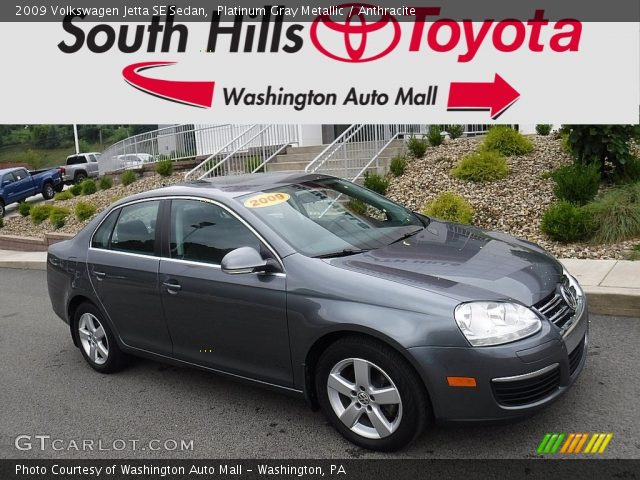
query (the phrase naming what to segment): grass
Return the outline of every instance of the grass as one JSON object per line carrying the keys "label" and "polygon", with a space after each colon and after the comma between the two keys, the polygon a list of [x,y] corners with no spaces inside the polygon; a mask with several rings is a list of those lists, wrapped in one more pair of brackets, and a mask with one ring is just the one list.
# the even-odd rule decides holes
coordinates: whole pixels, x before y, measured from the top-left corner
{"label": "grass", "polygon": [[[49,150],[35,147],[29,144],[22,144],[20,145],[11,145],[0,147],[0,164],[7,163],[25,163],[29,164],[31,169],[41,169],[60,166],[64,164],[67,156],[75,153],[75,145]],[[91,145],[91,151],[100,151],[100,144]]]}
{"label": "grass", "polygon": [[640,260],[640,244],[633,246],[633,248],[630,256],[630,260],[632,260],[636,261]]}

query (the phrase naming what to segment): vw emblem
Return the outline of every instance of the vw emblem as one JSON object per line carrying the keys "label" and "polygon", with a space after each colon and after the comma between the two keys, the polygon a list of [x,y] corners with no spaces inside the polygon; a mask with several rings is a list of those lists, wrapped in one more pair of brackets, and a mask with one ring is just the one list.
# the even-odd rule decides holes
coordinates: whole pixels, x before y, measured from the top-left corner
{"label": "vw emblem", "polygon": [[365,392],[362,391],[358,393],[357,397],[359,402],[363,405],[368,405],[370,401],[369,395]]}
{"label": "vw emblem", "polygon": [[565,285],[561,285],[560,289],[560,293],[562,297],[567,304],[571,309],[575,311],[578,303],[576,293],[569,287]]}
{"label": "vw emblem", "polygon": [[[372,21],[368,21],[366,17],[359,12],[360,7],[376,8],[372,5],[357,3],[341,4],[337,8],[345,9],[350,12],[342,22],[335,21],[328,15],[322,15],[316,18],[311,27],[310,34],[312,42],[317,49],[326,56],[335,60],[352,63],[363,63],[382,58],[394,50],[400,41],[401,29],[398,21],[392,15],[384,14]],[[336,33],[340,36],[345,48],[336,50],[334,38]]]}

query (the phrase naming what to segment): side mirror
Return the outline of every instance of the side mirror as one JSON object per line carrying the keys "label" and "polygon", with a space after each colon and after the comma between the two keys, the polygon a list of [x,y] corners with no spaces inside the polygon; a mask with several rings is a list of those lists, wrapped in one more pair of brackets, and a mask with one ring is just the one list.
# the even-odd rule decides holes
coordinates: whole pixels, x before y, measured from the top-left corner
{"label": "side mirror", "polygon": [[229,274],[242,274],[275,271],[273,261],[269,259],[265,260],[258,251],[251,247],[241,247],[230,252],[222,258],[221,267],[222,271]]}

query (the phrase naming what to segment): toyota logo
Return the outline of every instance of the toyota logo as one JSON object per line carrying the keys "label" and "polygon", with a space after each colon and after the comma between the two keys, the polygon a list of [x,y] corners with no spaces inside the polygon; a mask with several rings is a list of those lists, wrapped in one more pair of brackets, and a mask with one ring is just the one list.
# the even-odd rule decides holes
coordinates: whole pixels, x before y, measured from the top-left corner
{"label": "toyota logo", "polygon": [[[390,53],[398,45],[401,35],[401,29],[397,20],[391,14],[383,14],[374,21],[368,22],[366,16],[360,12],[361,7],[375,9],[373,5],[357,3],[349,3],[337,6],[337,10],[345,10],[349,12],[343,22],[334,21],[330,15],[321,15],[312,23],[310,34],[312,42],[317,49],[326,56],[335,60],[352,63],[362,63],[372,61],[383,57]],[[335,42],[332,38],[336,33],[340,34],[344,47],[334,46]]]}
{"label": "toyota logo", "polygon": [[571,309],[575,311],[577,307],[578,302],[576,293],[568,286],[564,285],[561,285],[560,290],[562,297],[567,304]]}

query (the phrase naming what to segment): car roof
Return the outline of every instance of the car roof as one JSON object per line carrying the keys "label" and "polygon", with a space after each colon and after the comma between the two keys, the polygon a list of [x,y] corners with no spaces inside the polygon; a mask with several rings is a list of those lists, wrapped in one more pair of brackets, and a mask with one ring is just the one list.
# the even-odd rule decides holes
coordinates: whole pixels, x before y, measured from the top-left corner
{"label": "car roof", "polygon": [[128,198],[128,200],[146,198],[155,196],[176,195],[191,195],[207,197],[212,199],[221,198],[234,198],[283,186],[303,182],[315,181],[334,177],[318,174],[309,174],[302,172],[275,172],[273,173],[261,173],[237,175],[231,175],[187,182],[142,193]]}

